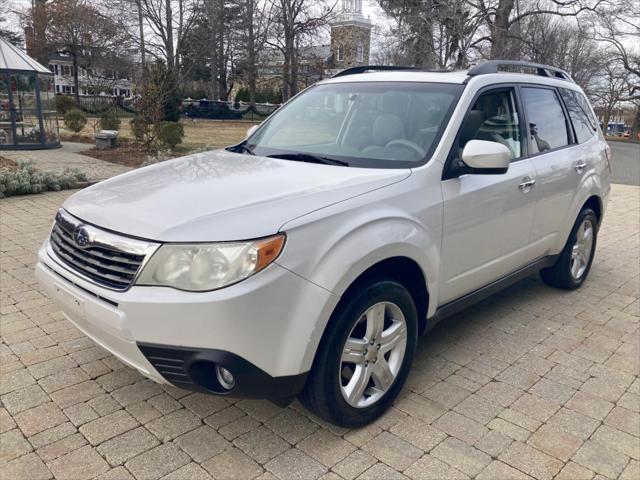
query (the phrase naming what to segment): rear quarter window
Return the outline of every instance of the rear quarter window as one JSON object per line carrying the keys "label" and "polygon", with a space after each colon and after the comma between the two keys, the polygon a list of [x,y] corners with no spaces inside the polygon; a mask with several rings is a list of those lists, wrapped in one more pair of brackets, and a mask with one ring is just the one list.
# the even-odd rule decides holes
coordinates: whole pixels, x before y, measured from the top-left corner
{"label": "rear quarter window", "polygon": [[575,132],[578,143],[583,143],[587,141],[595,135],[597,131],[597,124],[593,116],[587,100],[582,93],[564,88],[559,89],[566,107]]}

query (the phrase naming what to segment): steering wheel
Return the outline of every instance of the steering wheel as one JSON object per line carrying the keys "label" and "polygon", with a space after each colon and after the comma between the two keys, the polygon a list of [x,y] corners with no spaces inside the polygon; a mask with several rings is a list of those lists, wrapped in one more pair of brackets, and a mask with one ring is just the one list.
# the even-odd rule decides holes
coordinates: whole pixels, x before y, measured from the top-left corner
{"label": "steering wheel", "polygon": [[420,158],[424,157],[426,153],[420,146],[413,142],[409,140],[403,139],[394,139],[387,143],[384,147],[399,146],[411,150],[419,155]]}

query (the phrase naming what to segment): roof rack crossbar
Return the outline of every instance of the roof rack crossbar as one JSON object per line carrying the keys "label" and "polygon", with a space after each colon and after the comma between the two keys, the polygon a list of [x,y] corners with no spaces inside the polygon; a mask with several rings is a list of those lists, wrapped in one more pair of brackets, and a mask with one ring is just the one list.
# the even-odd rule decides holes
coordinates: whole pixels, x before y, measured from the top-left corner
{"label": "roof rack crossbar", "polygon": [[341,71],[335,74],[332,78],[340,77],[350,75],[376,71],[420,71],[421,69],[417,67],[398,66],[378,65],[367,65],[363,66],[358,66],[349,68]]}
{"label": "roof rack crossbar", "polygon": [[568,73],[561,69],[547,65],[540,64],[522,61],[504,60],[490,60],[477,65],[468,70],[468,76],[474,76],[493,73],[499,73],[501,67],[516,67],[532,69],[536,71],[536,75],[559,79],[572,82],[575,82]]}

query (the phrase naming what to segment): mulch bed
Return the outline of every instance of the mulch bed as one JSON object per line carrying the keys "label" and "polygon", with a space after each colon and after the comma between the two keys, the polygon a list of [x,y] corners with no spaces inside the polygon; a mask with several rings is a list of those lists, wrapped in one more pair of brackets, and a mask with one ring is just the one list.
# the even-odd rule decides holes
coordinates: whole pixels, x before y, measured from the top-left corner
{"label": "mulch bed", "polygon": [[15,161],[2,156],[0,156],[0,171],[12,171],[17,169],[18,165]]}
{"label": "mulch bed", "polygon": [[106,161],[117,164],[134,167],[138,167],[144,163],[149,157],[155,155],[153,151],[142,145],[131,143],[121,143],[118,147],[111,149],[100,149],[94,148],[80,152],[81,154]]}

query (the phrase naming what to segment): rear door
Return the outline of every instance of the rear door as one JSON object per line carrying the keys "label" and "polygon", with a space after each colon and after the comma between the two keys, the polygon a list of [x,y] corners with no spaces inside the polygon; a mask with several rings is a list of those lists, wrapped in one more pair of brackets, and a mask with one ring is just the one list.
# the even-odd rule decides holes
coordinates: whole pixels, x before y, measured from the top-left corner
{"label": "rear door", "polygon": [[[522,114],[515,86],[501,86],[483,90],[473,102],[461,126],[455,143],[445,166],[442,184],[444,203],[440,300],[441,304],[458,298],[513,272],[532,260],[529,250],[530,237],[535,205],[535,170],[530,160],[526,158],[525,133]],[[466,143],[473,139],[495,141],[508,147],[512,153],[512,163],[505,174],[469,174],[457,175],[451,166],[458,160]]]}
{"label": "rear door", "polygon": [[527,125],[528,147],[530,151],[530,158],[536,172],[537,202],[531,235],[531,248],[534,255],[540,257],[553,253],[556,245],[564,243],[560,237],[566,230],[565,226],[567,215],[584,173],[588,167],[582,147],[577,143],[573,129],[559,91],[554,87],[534,85],[521,85],[520,89]]}

